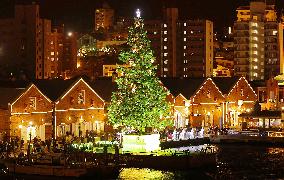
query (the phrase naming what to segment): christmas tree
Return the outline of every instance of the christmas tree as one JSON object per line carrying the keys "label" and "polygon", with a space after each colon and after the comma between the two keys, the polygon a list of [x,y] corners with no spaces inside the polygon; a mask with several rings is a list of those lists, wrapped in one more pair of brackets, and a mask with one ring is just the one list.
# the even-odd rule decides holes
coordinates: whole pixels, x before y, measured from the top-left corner
{"label": "christmas tree", "polygon": [[167,91],[161,84],[159,80],[156,76],[156,71],[157,67],[153,64],[155,60],[153,53],[150,47],[150,42],[147,37],[147,33],[144,29],[144,24],[142,19],[139,16],[134,19],[134,25],[129,28],[129,33],[127,43],[130,49],[120,52],[119,59],[128,66],[122,66],[117,69],[117,73],[122,76],[117,77],[116,81],[118,89],[113,93],[110,105],[108,111],[108,118],[110,123],[117,126],[124,126],[136,130],[140,133],[145,132],[145,128],[149,127],[153,128],[160,129],[170,124],[171,111],[170,110],[170,104],[166,101]]}

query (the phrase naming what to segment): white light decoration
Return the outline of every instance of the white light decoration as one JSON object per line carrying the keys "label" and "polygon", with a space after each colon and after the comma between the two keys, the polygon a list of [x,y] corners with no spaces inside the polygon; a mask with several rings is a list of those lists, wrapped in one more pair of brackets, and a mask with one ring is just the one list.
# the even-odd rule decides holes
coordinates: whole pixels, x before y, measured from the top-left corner
{"label": "white light decoration", "polygon": [[160,146],[159,148],[160,142],[160,135],[158,134],[153,134],[149,135],[140,135],[142,136],[136,135],[123,135],[123,140],[122,144],[123,148],[122,151],[125,152],[149,152],[157,150],[160,150]]}
{"label": "white light decoration", "polygon": [[137,9],[136,12],[136,17],[139,18],[141,17],[141,13],[140,9]]}

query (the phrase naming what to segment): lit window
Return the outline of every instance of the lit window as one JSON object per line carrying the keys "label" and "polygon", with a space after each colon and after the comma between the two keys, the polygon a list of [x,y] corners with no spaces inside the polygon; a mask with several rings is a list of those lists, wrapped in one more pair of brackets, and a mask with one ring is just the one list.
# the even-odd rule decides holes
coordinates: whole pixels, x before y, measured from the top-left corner
{"label": "lit window", "polygon": [[184,23],[184,27],[185,26],[188,24]]}
{"label": "lit window", "polygon": [[167,31],[164,31],[164,34],[167,34]]}
{"label": "lit window", "polygon": [[257,41],[259,39],[257,37],[253,37],[253,40]]}
{"label": "lit window", "polygon": [[184,77],[188,77],[185,73]]}
{"label": "lit window", "polygon": [[167,24],[162,25],[165,27],[167,27]]}
{"label": "lit window", "polygon": [[168,68],[164,68],[164,71],[168,71]]}
{"label": "lit window", "polygon": [[164,38],[164,41],[167,41],[167,38]]}
{"label": "lit window", "polygon": [[168,64],[168,60],[164,60],[164,64]]}
{"label": "lit window", "polygon": [[253,23],[250,25],[257,27],[259,25],[257,23]]}
{"label": "lit window", "polygon": [[164,53],[165,58],[168,54],[169,53]]}
{"label": "lit window", "polygon": [[257,77],[259,75],[256,73],[254,73],[254,76]]}
{"label": "lit window", "polygon": [[254,69],[257,69],[257,66],[254,66]]}
{"label": "lit window", "polygon": [[186,38],[184,38],[184,41],[186,41]]}
{"label": "lit window", "polygon": [[274,30],[273,33],[273,35],[277,35],[278,31],[277,33],[277,30]]}
{"label": "lit window", "polygon": [[167,46],[164,46],[164,49],[167,49]]}
{"label": "lit window", "polygon": [[155,35],[158,33],[155,31],[154,34]]}
{"label": "lit window", "polygon": [[51,55],[54,55],[56,53],[52,52],[51,51]]}
{"label": "lit window", "polygon": [[53,42],[53,41],[51,41],[50,43],[52,46]]}
{"label": "lit window", "polygon": [[54,61],[54,58],[51,58],[51,61]]}
{"label": "lit window", "polygon": [[259,46],[257,44],[253,44],[253,47],[257,48]]}
{"label": "lit window", "polygon": [[187,64],[188,61],[186,60],[184,60],[184,64]]}
{"label": "lit window", "polygon": [[184,30],[184,34],[187,34],[186,30],[185,32]]}
{"label": "lit window", "polygon": [[187,68],[184,68],[184,72],[188,71],[187,70]]}
{"label": "lit window", "polygon": [[186,49],[186,46],[184,46],[184,49]]}
{"label": "lit window", "polygon": [[194,33],[191,29],[190,33],[193,34]]}
{"label": "lit window", "polygon": [[257,51],[253,51],[253,54],[257,55],[259,53]]}
{"label": "lit window", "polygon": [[256,58],[254,58],[254,62],[258,62],[258,59]]}
{"label": "lit window", "polygon": [[186,53],[182,54],[185,56],[186,56]]}

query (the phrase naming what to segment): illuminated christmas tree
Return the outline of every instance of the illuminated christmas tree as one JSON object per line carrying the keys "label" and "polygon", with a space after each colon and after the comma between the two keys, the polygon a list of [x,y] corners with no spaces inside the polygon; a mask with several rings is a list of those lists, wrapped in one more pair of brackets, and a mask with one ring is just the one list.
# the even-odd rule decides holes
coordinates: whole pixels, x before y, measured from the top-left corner
{"label": "illuminated christmas tree", "polygon": [[134,19],[134,25],[129,28],[129,33],[127,42],[130,48],[127,50],[120,53],[119,59],[128,66],[124,67],[119,67],[117,71],[118,74],[123,75],[116,79],[118,90],[113,93],[110,106],[109,105],[108,118],[112,125],[128,127],[136,130],[141,133],[145,132],[145,128],[150,127],[160,129],[170,124],[170,104],[166,101],[167,91],[161,84],[159,80],[156,76],[156,71],[157,67],[153,64],[155,60],[153,52],[150,48],[150,42],[147,37],[146,31],[144,29],[144,24],[140,16]]}

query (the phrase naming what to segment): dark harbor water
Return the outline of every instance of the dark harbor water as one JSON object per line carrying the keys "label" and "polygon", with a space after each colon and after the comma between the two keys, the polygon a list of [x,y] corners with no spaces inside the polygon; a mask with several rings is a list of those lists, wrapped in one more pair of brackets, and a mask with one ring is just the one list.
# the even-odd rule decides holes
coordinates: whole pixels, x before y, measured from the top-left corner
{"label": "dark harbor water", "polygon": [[[113,179],[125,180],[146,179],[161,179],[165,180],[180,179],[225,179],[223,180],[234,179],[238,180],[241,179],[284,179],[284,147],[279,148],[279,147],[252,146],[242,145],[237,145],[224,145],[218,146],[217,161],[216,168],[205,169],[186,171],[163,171],[148,169],[142,169],[130,168],[124,169],[120,172],[119,176]],[[18,176],[14,177],[0,176],[1,180],[7,179],[28,180],[37,179],[35,180],[56,179],[73,179],[71,178],[58,178],[50,177],[28,176]],[[100,179],[102,178],[91,177],[90,179]]]}

